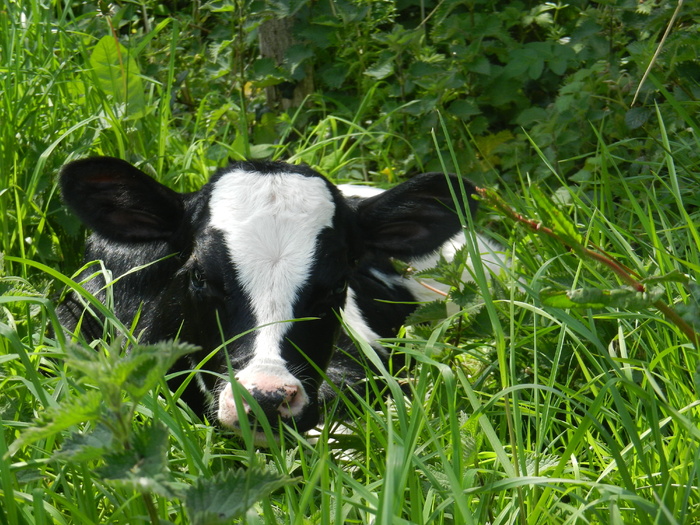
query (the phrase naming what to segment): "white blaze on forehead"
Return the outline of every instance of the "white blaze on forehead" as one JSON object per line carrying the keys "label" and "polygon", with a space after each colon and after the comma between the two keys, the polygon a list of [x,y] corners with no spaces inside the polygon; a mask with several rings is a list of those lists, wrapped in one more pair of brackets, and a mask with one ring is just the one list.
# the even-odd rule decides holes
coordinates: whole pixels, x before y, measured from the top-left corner
{"label": "white blaze on forehead", "polygon": [[331,227],[335,209],[333,198],[325,181],[319,177],[309,177],[294,173],[264,174],[240,170],[236,170],[222,176],[213,186],[210,202],[211,225],[223,233],[228,252],[236,269],[237,277],[252,306],[257,325],[276,323],[256,331],[253,361],[257,364],[279,364],[279,349],[284,335],[290,328],[289,323],[278,323],[294,318],[293,307],[299,290],[307,280],[312,265],[319,233],[325,228]]}

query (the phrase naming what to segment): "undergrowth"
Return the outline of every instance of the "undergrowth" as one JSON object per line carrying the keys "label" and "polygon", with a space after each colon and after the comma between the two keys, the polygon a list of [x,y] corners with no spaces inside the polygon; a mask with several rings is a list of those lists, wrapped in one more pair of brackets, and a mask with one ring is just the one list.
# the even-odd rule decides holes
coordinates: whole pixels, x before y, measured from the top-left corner
{"label": "undergrowth", "polygon": [[[368,48],[367,74],[351,86],[360,93],[354,100],[317,94],[308,108],[274,115],[263,111],[259,87],[236,81],[225,91],[214,64],[241,71],[251,43],[222,42],[217,55],[182,36],[208,28],[217,9],[242,9],[244,3],[194,5],[188,16],[168,16],[147,2],[99,13],[85,3],[4,2],[0,11],[0,415],[0,523],[309,523],[446,524],[693,523],[700,520],[700,373],[696,335],[700,329],[700,235],[697,97],[690,91],[672,90],[652,73],[645,94],[653,102],[633,113],[613,111],[598,119],[580,105],[605,95],[593,74],[603,66],[575,56],[578,73],[549,60],[539,73],[562,76],[558,102],[531,112],[521,97],[500,109],[518,114],[512,134],[525,138],[505,154],[495,132],[467,125],[469,111],[479,111],[476,123],[486,127],[488,92],[474,108],[444,98],[418,112],[411,101],[439,92],[442,73],[409,93],[387,94],[387,85],[399,71],[377,67],[398,53],[400,38],[384,55],[377,45],[391,33],[383,30]],[[87,296],[70,277],[79,266],[83,234],[57,196],[55,173],[66,161],[90,154],[108,154],[131,160],[180,192],[196,189],[228,158],[271,157],[309,163],[337,182],[395,183],[403,171],[428,164],[477,178],[482,206],[475,224],[465,223],[504,246],[513,263],[495,277],[476,270],[472,284],[460,279],[466,258],[478,259],[470,233],[457,261],[421,275],[446,281],[458,310],[427,304],[386,348],[406,355],[412,367],[405,378],[386,372],[368,380],[368,392],[391,392],[377,404],[347,393],[326,410],[327,422],[316,436],[299,436],[292,429],[268,449],[256,448],[251,435],[229,436],[179,403],[161,377],[171,361],[189,348],[172,342],[143,347],[122,329],[122,336],[93,343],[65,338],[55,317],[56,300],[67,287]],[[441,65],[418,34],[409,31],[411,49],[422,57],[401,56],[416,78]],[[542,33],[561,39],[567,12],[545,21],[551,8],[527,15],[544,16],[542,25],[520,24],[524,42]],[[595,26],[609,11],[588,6],[578,42],[601,54]],[[662,64],[676,77],[688,66],[679,33]],[[576,121],[587,141],[585,153],[564,140]],[[637,58],[651,56],[648,35],[628,44]],[[486,60],[496,66],[493,42],[484,34],[469,47],[486,46]],[[487,89],[488,82],[479,68],[470,72],[472,89]],[[436,53],[451,35],[449,24],[433,36]],[[538,73],[534,58],[526,71],[510,71],[510,80]],[[286,72],[257,70],[257,82]],[[490,29],[512,47],[503,25]],[[442,4],[434,19],[445,20],[452,11]],[[183,78],[188,67],[204,85]],[[330,71],[323,81],[336,83],[340,71]],[[654,13],[654,27],[662,28],[663,11]],[[370,360],[377,359],[371,347],[362,347]],[[522,59],[513,46],[508,60]],[[104,310],[113,327],[121,324]]]}

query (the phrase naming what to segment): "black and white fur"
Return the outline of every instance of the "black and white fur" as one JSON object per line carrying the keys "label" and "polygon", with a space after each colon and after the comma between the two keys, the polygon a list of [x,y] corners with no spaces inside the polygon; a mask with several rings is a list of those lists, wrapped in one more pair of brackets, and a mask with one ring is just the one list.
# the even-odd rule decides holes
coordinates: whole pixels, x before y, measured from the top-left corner
{"label": "black and white fur", "polygon": [[[229,360],[236,379],[260,405],[273,426],[282,421],[304,432],[319,423],[320,405],[332,389],[323,387],[318,369],[325,371],[330,381],[352,384],[362,378],[363,368],[353,361],[354,348],[348,343],[344,352],[334,352],[341,330],[340,313],[352,330],[373,343],[380,337],[393,337],[419,300],[427,299],[425,288],[397,274],[390,259],[395,258],[425,267],[433,265],[440,250],[453,250],[460,245],[461,226],[446,176],[436,173],[420,175],[388,191],[342,185],[341,190],[312,169],[278,162],[237,162],[217,172],[200,191],[183,194],[172,191],[123,160],[99,156],[66,164],[59,177],[64,202],[93,232],[86,245],[85,261],[101,260],[114,277],[124,276],[112,285],[116,316],[128,324],[139,314],[137,333],[141,343],[178,338],[202,347],[202,351],[177,366],[188,370],[207,354],[241,333],[250,332],[225,346],[206,366],[198,381],[205,393],[187,392],[185,398],[193,409],[203,411],[210,402],[221,425],[236,429],[240,424],[238,407],[250,408],[236,398],[227,374]],[[102,333],[97,320],[87,318],[77,297],[69,295],[58,311],[64,325],[73,330],[81,318],[84,336],[96,338]],[[94,278],[85,285],[89,291],[103,295],[104,278]],[[467,213],[475,213],[476,202],[461,203]],[[459,194],[458,182],[453,176],[451,182]],[[468,194],[474,187],[464,181]]]}

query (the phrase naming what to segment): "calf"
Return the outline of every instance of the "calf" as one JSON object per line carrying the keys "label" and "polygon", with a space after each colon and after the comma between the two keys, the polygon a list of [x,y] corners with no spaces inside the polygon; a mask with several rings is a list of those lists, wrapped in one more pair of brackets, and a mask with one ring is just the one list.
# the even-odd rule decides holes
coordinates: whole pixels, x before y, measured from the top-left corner
{"label": "calf", "polygon": [[[238,162],[218,171],[198,192],[180,194],[164,186],[121,159],[102,157],[79,160],[65,165],[59,177],[64,202],[93,232],[86,245],[85,261],[101,260],[114,277],[124,276],[112,285],[115,314],[127,324],[139,315],[137,334],[143,343],[175,338],[198,345],[203,350],[178,366],[184,371],[224,343],[197,378],[203,393],[186,392],[185,399],[195,410],[203,411],[208,403],[222,425],[236,429],[240,423],[238,407],[249,408],[244,401],[237,404],[227,373],[229,363],[237,381],[257,401],[274,427],[282,421],[304,432],[319,423],[320,405],[332,389],[321,386],[320,369],[334,382],[353,383],[361,378],[363,369],[352,360],[353,346],[334,354],[341,330],[340,311],[354,331],[374,343],[377,338],[394,336],[408,315],[415,309],[421,287],[396,274],[391,258],[407,261],[433,261],[438,250],[462,232],[450,185],[460,194],[458,180],[438,173],[422,174],[385,192],[342,186],[347,196],[321,175],[307,167],[277,162]],[[77,297],[71,295],[58,309],[62,323],[73,330],[85,312]],[[98,322],[85,318],[82,323],[84,335],[95,338],[101,334]],[[104,277],[94,278],[85,285],[89,291],[103,295]],[[457,202],[467,214],[475,212],[475,200]],[[467,195],[475,188],[465,181]]]}

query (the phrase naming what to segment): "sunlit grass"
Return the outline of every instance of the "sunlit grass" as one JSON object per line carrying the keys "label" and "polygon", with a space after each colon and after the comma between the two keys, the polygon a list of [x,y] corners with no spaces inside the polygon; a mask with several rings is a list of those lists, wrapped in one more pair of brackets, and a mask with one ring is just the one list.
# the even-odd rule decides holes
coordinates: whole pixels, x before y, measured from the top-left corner
{"label": "sunlit grass", "polygon": [[[368,379],[368,391],[395,393],[377,404],[348,394],[329,410],[329,422],[314,439],[289,433],[267,450],[256,448],[251,439],[231,437],[193,414],[160,385],[138,403],[133,427],[138,431],[157,421],[169,432],[166,465],[171,481],[183,489],[232,470],[260,468],[291,481],[255,502],[243,519],[248,523],[447,523],[692,523],[700,519],[700,457],[698,351],[677,327],[655,308],[564,310],[543,305],[538,292],[548,287],[616,290],[622,284],[605,266],[573,255],[567,247],[484,206],[475,226],[502,243],[514,257],[513,265],[492,288],[480,276],[481,297],[462,315],[431,327],[413,327],[386,346],[407,354],[413,365],[405,377]],[[0,243],[0,291],[0,523],[79,523],[192,522],[183,498],[113,482],[98,474],[102,459],[53,459],[72,431],[95,432],[95,422],[84,422],[7,452],[49,410],[96,388],[65,363],[66,346],[53,311],[57,296],[79,265],[81,241],[77,223],[64,212],[56,191],[55,173],[66,160],[89,154],[112,154],[138,162],[179,191],[196,189],[217,165],[245,150],[219,114],[202,101],[193,116],[173,115],[167,102],[176,76],[172,62],[166,66],[165,83],[144,80],[148,117],[117,119],[110,95],[96,85],[88,61],[97,40],[68,23],[69,11],[32,2],[20,9],[13,3],[0,20]],[[600,247],[642,278],[679,272],[689,279],[661,281],[663,301],[698,322],[700,255],[697,204],[690,204],[699,182],[697,173],[676,161],[673,152],[689,146],[675,142],[659,119],[654,133],[667,153],[659,164],[648,162],[631,177],[615,154],[616,144],[599,143],[600,168],[589,181],[543,188],[589,243]],[[379,175],[365,168],[368,157],[391,168],[401,165],[382,148],[393,140],[408,140],[383,130],[383,123],[365,124],[360,110],[354,120],[324,116],[300,138],[292,117],[284,146],[276,146],[276,156],[306,161],[339,180],[394,182],[392,169]],[[515,188],[493,177],[505,201],[523,216],[538,221],[541,211],[531,194],[529,176],[524,173]],[[171,22],[152,29],[170,48],[176,48],[179,29]],[[89,28],[106,31],[106,20],[96,19]],[[338,421],[331,416],[335,409],[350,415]],[[435,139],[449,145],[438,129]]]}

